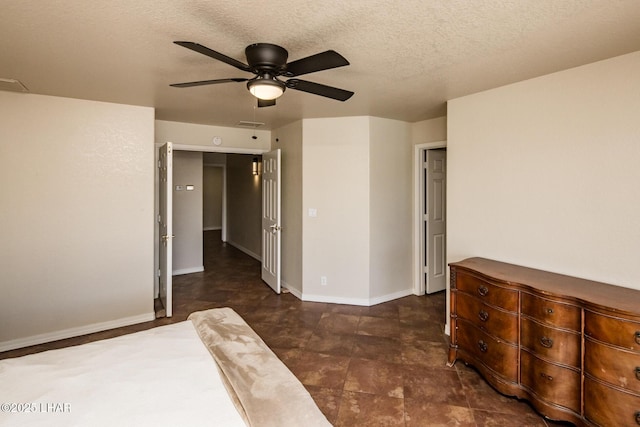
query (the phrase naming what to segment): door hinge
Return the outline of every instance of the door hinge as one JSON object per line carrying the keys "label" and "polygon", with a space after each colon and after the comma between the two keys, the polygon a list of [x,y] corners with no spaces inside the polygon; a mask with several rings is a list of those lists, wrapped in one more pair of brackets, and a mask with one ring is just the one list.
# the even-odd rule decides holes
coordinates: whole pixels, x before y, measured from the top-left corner
{"label": "door hinge", "polygon": [[161,169],[162,167],[161,160],[158,160],[158,168]]}
{"label": "door hinge", "polygon": [[157,276],[160,277],[161,277],[161,271],[159,268],[157,271]]}
{"label": "door hinge", "polygon": [[161,216],[159,213],[157,219],[158,223],[159,223],[163,222],[161,220]]}

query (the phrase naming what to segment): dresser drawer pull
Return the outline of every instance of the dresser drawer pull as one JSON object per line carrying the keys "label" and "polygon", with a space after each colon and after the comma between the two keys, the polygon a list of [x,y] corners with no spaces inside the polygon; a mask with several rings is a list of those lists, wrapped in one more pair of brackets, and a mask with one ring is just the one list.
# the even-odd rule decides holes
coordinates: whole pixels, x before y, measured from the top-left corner
{"label": "dresser drawer pull", "polygon": [[635,336],[635,340],[637,344],[640,344],[640,331],[636,331]]}
{"label": "dresser drawer pull", "polygon": [[540,373],[540,376],[548,381],[552,381],[553,379],[553,377],[549,375],[544,373]]}
{"label": "dresser drawer pull", "polygon": [[553,340],[550,338],[546,337],[542,337],[540,340],[540,344],[544,347],[547,348],[551,348],[553,345]]}
{"label": "dresser drawer pull", "polygon": [[488,348],[488,345],[482,340],[481,339],[478,343],[479,348],[481,352],[487,352]]}
{"label": "dresser drawer pull", "polygon": [[553,308],[547,308],[546,311],[547,314],[550,315],[554,313],[554,312]]}
{"label": "dresser drawer pull", "polygon": [[[478,294],[481,296],[485,296],[487,295],[489,291],[488,287],[484,285],[480,285],[478,288]],[[639,331],[637,335],[640,334],[640,331]],[[638,339],[638,336],[635,338]]]}
{"label": "dresser drawer pull", "polygon": [[637,424],[640,425],[640,411],[639,411],[635,413],[635,419]]}
{"label": "dresser drawer pull", "polygon": [[640,367],[636,367],[635,370],[635,375],[637,380],[640,380]]}
{"label": "dresser drawer pull", "polygon": [[489,317],[489,313],[487,311],[481,310],[480,311],[478,315],[478,316],[481,321],[485,322],[487,321]]}

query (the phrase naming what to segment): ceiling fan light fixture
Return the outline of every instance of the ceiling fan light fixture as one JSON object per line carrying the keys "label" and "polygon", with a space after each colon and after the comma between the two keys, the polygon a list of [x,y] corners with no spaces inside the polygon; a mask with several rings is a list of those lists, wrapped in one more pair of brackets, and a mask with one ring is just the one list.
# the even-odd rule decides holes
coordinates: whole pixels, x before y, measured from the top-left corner
{"label": "ceiling fan light fixture", "polygon": [[266,100],[274,100],[281,96],[285,90],[285,84],[277,80],[273,79],[258,78],[247,82],[247,86],[252,95],[259,99]]}

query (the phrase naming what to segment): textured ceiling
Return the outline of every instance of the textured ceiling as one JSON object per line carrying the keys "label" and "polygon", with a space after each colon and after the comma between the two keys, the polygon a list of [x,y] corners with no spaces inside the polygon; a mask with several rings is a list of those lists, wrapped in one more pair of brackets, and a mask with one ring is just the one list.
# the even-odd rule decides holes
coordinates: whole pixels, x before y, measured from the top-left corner
{"label": "textured ceiling", "polygon": [[[33,93],[156,107],[156,119],[233,126],[242,120],[265,122],[265,128],[273,128],[301,118],[370,115],[414,122],[447,114],[445,100],[638,50],[640,50],[640,0],[385,0],[300,0],[296,2],[281,0],[248,1],[244,0],[112,0],[105,2],[81,0],[40,1],[2,0],[0,7],[0,78],[20,80]],[[244,82],[178,89],[169,87],[170,83],[233,77],[253,77],[228,65],[173,44],[174,40],[194,41],[246,63],[243,49],[251,43],[264,42],[281,45],[287,49],[291,61],[332,48],[350,60],[351,66],[305,75],[303,79],[355,91],[355,95],[345,103],[289,89],[278,101],[277,106],[258,109]]]}

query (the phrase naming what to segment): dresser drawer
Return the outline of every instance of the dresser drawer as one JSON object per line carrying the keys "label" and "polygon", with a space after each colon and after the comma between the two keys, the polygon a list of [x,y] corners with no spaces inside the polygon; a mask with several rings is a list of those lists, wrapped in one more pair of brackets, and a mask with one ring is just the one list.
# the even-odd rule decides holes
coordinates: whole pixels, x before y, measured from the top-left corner
{"label": "dresser drawer", "polygon": [[640,353],[633,352],[611,347],[587,338],[585,341],[585,363],[584,368],[586,373],[611,384],[640,394]]}
{"label": "dresser drawer", "polygon": [[572,410],[578,414],[580,411],[580,385],[581,377],[579,371],[572,370],[548,363],[525,351],[521,351],[521,383],[532,391],[543,400],[560,405]]}
{"label": "dresser drawer", "polygon": [[580,333],[581,329],[581,314],[582,310],[576,306],[553,301],[523,292],[521,295],[521,313],[553,326],[566,329],[570,329]]}
{"label": "dresser drawer", "polygon": [[630,350],[640,352],[640,323],[618,318],[611,317],[585,310],[585,335],[596,339],[603,342],[608,343]]}
{"label": "dresser drawer", "polygon": [[506,310],[516,312],[518,309],[518,291],[499,287],[481,279],[458,271],[456,277],[456,288],[461,291],[474,295],[492,305],[500,307]]}
{"label": "dresser drawer", "polygon": [[584,408],[585,417],[599,426],[635,426],[640,425],[640,396],[610,388],[590,378],[585,377],[584,386],[585,399]]}
{"label": "dresser drawer", "polygon": [[[464,351],[468,353],[487,367],[511,382],[517,382],[518,366],[518,347],[496,338],[479,329],[471,323],[459,318],[457,325],[457,343],[460,351]],[[473,364],[471,360],[467,362]]]}
{"label": "dresser drawer", "polygon": [[459,293],[457,299],[457,315],[473,323],[480,328],[489,331],[503,339],[517,345],[518,339],[518,322],[517,313],[513,313],[499,310],[470,295]]}
{"label": "dresser drawer", "polygon": [[569,365],[575,367],[580,367],[581,363],[581,335],[574,333],[555,329],[538,323],[526,318],[521,318],[521,345],[524,347],[541,356],[561,364]]}

